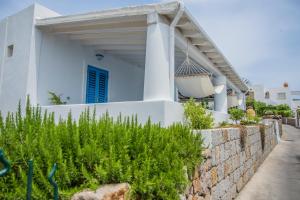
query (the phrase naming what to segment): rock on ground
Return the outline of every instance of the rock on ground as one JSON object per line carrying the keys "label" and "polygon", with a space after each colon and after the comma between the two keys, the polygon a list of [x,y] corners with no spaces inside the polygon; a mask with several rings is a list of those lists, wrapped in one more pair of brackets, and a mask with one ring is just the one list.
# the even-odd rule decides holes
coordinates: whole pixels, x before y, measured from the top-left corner
{"label": "rock on ground", "polygon": [[119,184],[110,184],[104,185],[99,188],[95,191],[88,190],[84,190],[73,195],[74,196],[70,199],[73,200],[125,200],[127,194],[128,194],[130,187],[128,183],[123,183]]}

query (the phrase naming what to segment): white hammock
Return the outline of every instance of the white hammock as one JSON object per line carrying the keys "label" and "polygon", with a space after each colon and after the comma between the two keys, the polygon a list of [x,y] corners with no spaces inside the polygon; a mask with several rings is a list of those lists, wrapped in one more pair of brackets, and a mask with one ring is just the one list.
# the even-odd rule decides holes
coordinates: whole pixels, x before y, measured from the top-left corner
{"label": "white hammock", "polygon": [[237,96],[235,95],[229,95],[228,94],[227,99],[228,108],[236,107],[239,106],[239,102]]}
{"label": "white hammock", "polygon": [[213,94],[214,94],[214,87],[210,79],[210,73],[197,64],[191,60],[189,58],[188,54],[188,50],[187,48],[187,53],[185,61],[180,65],[176,71],[175,75],[175,79],[176,85],[180,93],[184,96],[188,97],[201,98],[209,96]]}

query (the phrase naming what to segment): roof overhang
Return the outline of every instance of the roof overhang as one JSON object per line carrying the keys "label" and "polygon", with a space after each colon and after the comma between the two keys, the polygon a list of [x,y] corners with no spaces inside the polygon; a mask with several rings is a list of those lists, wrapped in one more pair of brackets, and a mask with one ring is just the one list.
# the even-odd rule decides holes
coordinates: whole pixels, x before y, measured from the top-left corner
{"label": "roof overhang", "polygon": [[[36,19],[36,26],[42,30],[56,34],[67,34],[73,40],[80,40],[83,45],[90,45],[99,46],[99,50],[116,53],[121,55],[125,53],[124,57],[128,58],[128,54],[132,54],[132,57],[136,59],[135,54],[145,54],[145,50],[147,23],[147,15],[151,13],[156,12],[165,17],[166,21],[171,23],[179,8],[179,1],[174,2],[126,7],[122,8],[82,14],[55,17],[40,19]],[[185,38],[203,55],[214,65],[216,72],[225,75],[229,81],[235,85],[240,90],[244,92],[248,90],[247,86],[239,76],[230,63],[221,52],[185,7],[183,15],[176,26],[177,31]],[[125,52],[121,50],[131,50]]]}

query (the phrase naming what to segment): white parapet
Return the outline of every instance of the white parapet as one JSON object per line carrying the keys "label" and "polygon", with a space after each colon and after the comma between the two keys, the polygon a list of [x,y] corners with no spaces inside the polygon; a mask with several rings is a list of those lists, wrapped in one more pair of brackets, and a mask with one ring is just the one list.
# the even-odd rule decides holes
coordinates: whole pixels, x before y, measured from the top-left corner
{"label": "white parapet", "polygon": [[91,114],[92,114],[95,108],[97,118],[98,117],[102,117],[108,111],[109,115],[115,119],[119,116],[128,117],[137,116],[139,123],[144,124],[148,121],[149,117],[153,123],[159,123],[165,127],[177,122],[183,122],[183,108],[181,104],[177,102],[171,101],[129,101],[125,102],[100,103],[96,104],[80,104],[60,105],[46,106],[42,106],[43,111],[47,110],[47,112],[54,112],[56,121],[60,118],[67,119],[69,113],[71,112],[73,119],[77,121],[82,113],[87,109],[89,109]]}
{"label": "white parapet", "polygon": [[[116,120],[118,116],[128,117],[137,116],[139,123],[144,124],[148,121],[149,117],[153,123],[159,123],[165,127],[173,124],[174,123],[185,123],[184,114],[184,109],[182,104],[177,102],[171,101],[129,101],[125,102],[113,102],[109,103],[87,104],[76,104],[62,105],[42,106],[43,111],[47,110],[47,112],[54,112],[56,121],[57,123],[60,118],[67,119],[69,113],[71,112],[73,119],[77,121],[82,113],[89,108],[91,115],[95,109],[97,117],[100,117],[107,113]],[[217,126],[224,121],[228,121],[229,117],[228,114],[223,113],[214,111],[209,111],[214,118],[214,125]]]}

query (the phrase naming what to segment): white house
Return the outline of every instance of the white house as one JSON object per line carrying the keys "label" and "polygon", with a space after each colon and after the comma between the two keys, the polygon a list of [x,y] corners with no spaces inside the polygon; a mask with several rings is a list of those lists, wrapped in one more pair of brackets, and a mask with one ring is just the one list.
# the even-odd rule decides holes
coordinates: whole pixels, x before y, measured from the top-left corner
{"label": "white house", "polygon": [[274,88],[265,88],[264,85],[253,85],[250,90],[253,91],[254,95],[254,99],[258,101],[264,102],[268,104],[273,105],[285,104],[289,105],[291,109],[295,111],[296,110],[300,107],[300,91],[292,91],[289,87],[287,83],[285,83],[282,87]]}
{"label": "white house", "polygon": [[[181,1],[137,6],[73,15],[63,16],[42,6],[35,4],[17,13],[2,20],[0,25],[0,110],[4,112],[15,110],[19,100],[25,101],[26,95],[30,95],[31,101],[34,105],[40,105],[44,109],[57,112],[57,116],[66,117],[70,109],[75,119],[87,107],[96,108],[98,115],[108,111],[113,117],[120,114],[129,116],[136,114],[141,122],[145,122],[150,116],[154,122],[160,122],[166,126],[174,122],[183,121],[183,108],[178,99],[178,86],[175,82],[175,72],[185,59],[187,51],[190,59],[210,74],[209,78],[215,87],[214,102],[215,111],[213,111],[217,121],[227,120],[227,93],[229,89],[239,96],[239,106],[244,108],[244,94],[248,89],[226,58],[222,54],[185,7]],[[48,91],[52,91],[70,98],[67,105],[50,105]],[[207,89],[206,84],[194,84],[187,87],[180,87],[180,93],[197,92],[198,88],[202,91]]]}

